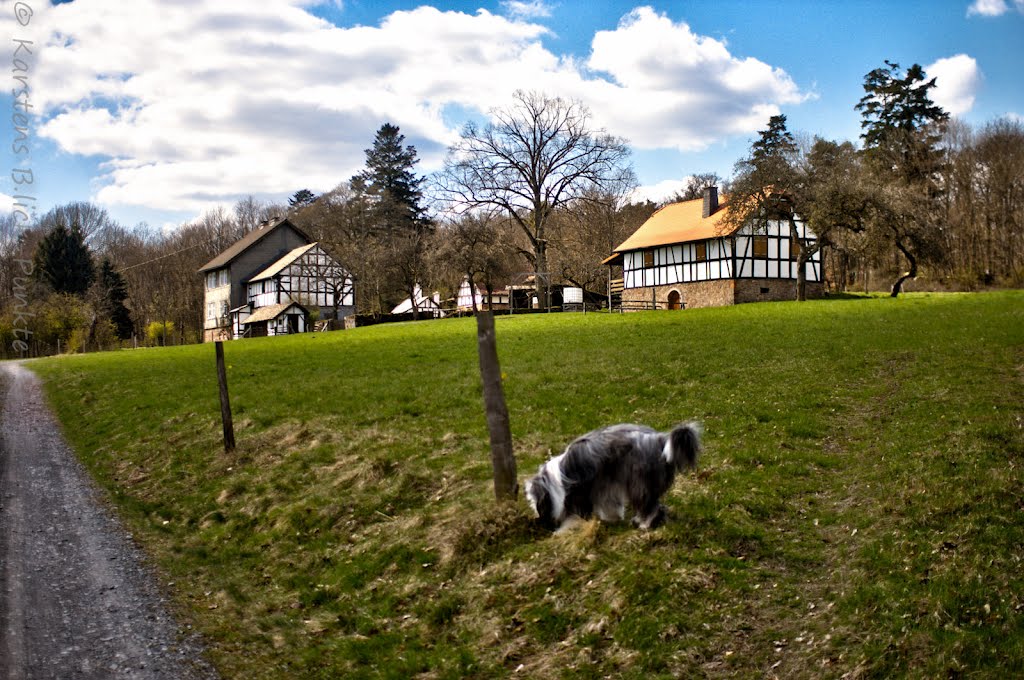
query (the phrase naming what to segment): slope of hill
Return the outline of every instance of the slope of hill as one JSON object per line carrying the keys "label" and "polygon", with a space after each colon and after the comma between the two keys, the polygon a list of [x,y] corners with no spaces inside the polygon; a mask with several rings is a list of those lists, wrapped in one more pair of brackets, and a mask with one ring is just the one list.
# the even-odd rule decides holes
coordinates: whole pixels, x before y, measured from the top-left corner
{"label": "slope of hill", "polygon": [[500,318],[497,331],[521,479],[582,431],[613,422],[638,422],[662,428],[692,417],[704,422],[707,444],[698,473],[679,480],[666,498],[670,523],[650,533],[592,521],[570,535],[548,536],[532,523],[525,502],[497,508],[492,497],[472,319],[452,320],[233,342],[225,346],[239,450],[223,454],[212,345],[70,357],[35,363],[68,436],[167,579],[175,602],[208,638],[211,659],[226,677],[668,677],[762,675],[784,677],[1005,675],[1024,666],[1024,293],[1002,293],[832,300],[628,315],[559,315]]}

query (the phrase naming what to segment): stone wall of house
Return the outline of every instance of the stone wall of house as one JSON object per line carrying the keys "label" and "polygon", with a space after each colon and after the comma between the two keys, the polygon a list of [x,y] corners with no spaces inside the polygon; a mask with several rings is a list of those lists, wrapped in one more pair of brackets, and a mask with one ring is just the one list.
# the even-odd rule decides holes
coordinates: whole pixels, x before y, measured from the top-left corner
{"label": "stone wall of house", "polygon": [[652,304],[652,295],[658,309],[668,309],[669,296],[674,291],[678,292],[685,309],[704,307],[726,306],[734,303],[733,281],[728,279],[675,284],[652,287],[633,288],[623,290],[622,299],[626,309],[650,309]]}
{"label": "stone wall of house", "polygon": [[[785,279],[737,279],[735,283],[735,303],[770,301],[779,301],[796,300],[796,292],[797,284],[795,280]],[[824,293],[823,283],[807,281],[806,286],[806,294],[809,299],[823,297]]]}
{"label": "stone wall of house", "polygon": [[[674,290],[679,293],[685,308],[715,307],[750,302],[796,300],[796,281],[783,279],[766,279],[726,279],[674,284],[661,286],[626,289],[622,291],[622,300],[626,310],[652,309],[652,295],[658,309],[668,309],[669,297]],[[808,299],[824,297],[824,285],[819,282],[807,282],[806,289]]]}
{"label": "stone wall of house", "polygon": [[735,282],[730,279],[721,279],[719,280],[702,281],[666,286],[666,300],[670,290],[679,290],[685,309],[725,306],[734,304],[735,300],[734,287]]}

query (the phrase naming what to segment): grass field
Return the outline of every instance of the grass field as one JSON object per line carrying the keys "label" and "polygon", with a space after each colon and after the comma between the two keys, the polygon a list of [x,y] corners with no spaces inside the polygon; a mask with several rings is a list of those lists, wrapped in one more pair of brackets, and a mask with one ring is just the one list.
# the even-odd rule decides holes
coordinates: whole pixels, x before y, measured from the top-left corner
{"label": "grass field", "polygon": [[1024,669],[1024,292],[847,299],[624,315],[552,315],[499,318],[497,332],[521,480],[576,435],[600,425],[631,420],[663,429],[695,417],[705,424],[705,451],[697,474],[681,478],[666,498],[672,519],[652,532],[592,522],[567,535],[551,536],[536,529],[524,504],[494,505],[472,319],[373,327],[337,333],[239,341],[225,345],[239,449],[230,457],[222,452],[212,345],[69,357],[35,362],[68,436],[158,566],[183,614],[208,637],[211,659],[226,677],[556,678],[749,677],[1011,677]]}

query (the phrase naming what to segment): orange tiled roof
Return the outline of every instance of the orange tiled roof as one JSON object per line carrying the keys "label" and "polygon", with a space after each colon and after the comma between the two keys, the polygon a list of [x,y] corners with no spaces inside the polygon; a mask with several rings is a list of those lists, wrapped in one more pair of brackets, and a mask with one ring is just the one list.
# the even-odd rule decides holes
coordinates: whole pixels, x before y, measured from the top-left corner
{"label": "orange tiled roof", "polygon": [[718,208],[708,219],[703,217],[703,199],[698,199],[670,204],[662,208],[655,213],[628,238],[614,250],[615,253],[719,237],[730,234],[735,230],[725,221],[728,211],[724,195]]}

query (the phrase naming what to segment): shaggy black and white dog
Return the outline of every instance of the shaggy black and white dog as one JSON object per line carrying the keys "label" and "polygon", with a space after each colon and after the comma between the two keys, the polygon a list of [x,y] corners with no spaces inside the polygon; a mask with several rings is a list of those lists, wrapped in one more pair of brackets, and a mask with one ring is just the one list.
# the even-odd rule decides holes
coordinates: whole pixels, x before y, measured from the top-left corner
{"label": "shaggy black and white dog", "polygon": [[526,496],[542,524],[554,531],[571,517],[588,518],[594,513],[603,521],[623,520],[628,506],[635,514],[632,519],[634,526],[645,529],[656,527],[665,521],[665,507],[659,503],[661,496],[671,487],[676,473],[695,467],[700,450],[701,426],[689,421],[666,433],[642,425],[620,424],[597,429],[578,438],[568,445],[564,452],[541,465],[537,475],[526,481]]}

